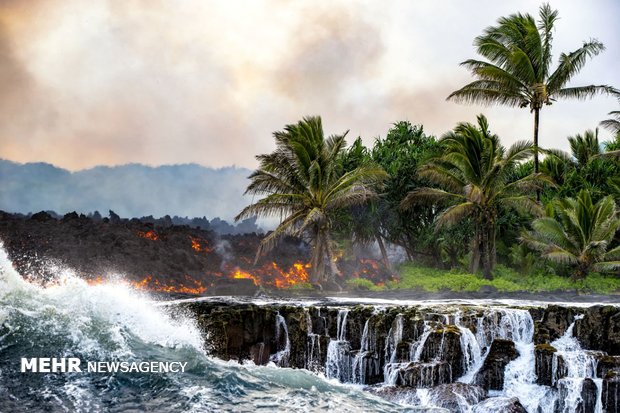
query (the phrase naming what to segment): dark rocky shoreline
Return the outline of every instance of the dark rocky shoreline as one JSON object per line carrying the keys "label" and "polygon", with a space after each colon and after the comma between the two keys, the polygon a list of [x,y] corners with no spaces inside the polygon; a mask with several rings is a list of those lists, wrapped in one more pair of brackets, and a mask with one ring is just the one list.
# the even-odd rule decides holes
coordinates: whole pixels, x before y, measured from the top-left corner
{"label": "dark rocky shoreline", "polygon": [[[37,280],[48,280],[54,277],[54,268],[49,264],[58,264],[75,270],[78,275],[86,279],[92,279],[115,273],[137,282],[149,276],[162,285],[185,285],[188,278],[212,287],[204,290],[201,295],[224,295],[253,296],[265,293],[274,298],[320,298],[332,296],[411,300],[446,299],[452,300],[485,299],[507,299],[557,302],[620,303],[620,295],[600,295],[566,291],[540,292],[499,292],[490,287],[477,292],[455,292],[449,291],[434,293],[412,290],[390,290],[377,292],[365,290],[344,291],[294,290],[269,288],[260,290],[250,279],[230,279],[219,275],[235,268],[259,269],[276,260],[284,267],[309,258],[308,246],[291,238],[254,264],[255,253],[262,236],[254,233],[241,235],[220,235],[212,231],[176,225],[165,226],[142,222],[138,219],[113,221],[108,219],[97,220],[73,213],[65,215],[62,219],[56,219],[44,212],[28,216],[0,212],[0,239],[19,272]],[[194,295],[186,293],[167,292],[160,294],[162,298],[186,298]],[[159,238],[154,240],[137,235],[152,232]],[[354,269],[356,263],[345,263],[345,269]],[[198,250],[194,249],[192,239],[200,245]]]}
{"label": "dark rocky shoreline", "polygon": [[[369,386],[369,390],[388,398],[418,388],[428,388],[446,403],[443,407],[456,411],[450,407],[459,391],[481,403],[488,395],[488,391],[502,391],[506,366],[520,355],[514,344],[522,339],[522,320],[509,320],[510,330],[505,339],[494,336],[504,317],[515,317],[514,311],[522,317],[525,310],[533,321],[533,342],[535,354],[535,371],[538,384],[562,391],[561,380],[568,373],[562,355],[553,359],[557,351],[552,343],[567,333],[567,329],[574,323],[573,334],[586,352],[594,354],[598,365],[596,374],[602,381],[602,403],[607,412],[620,412],[620,307],[597,305],[587,307],[564,305],[539,306],[526,303],[519,307],[456,303],[403,305],[397,303],[380,305],[320,303],[260,303],[233,301],[222,298],[178,302],[170,305],[190,312],[198,321],[198,325],[205,335],[206,348],[212,355],[225,360],[250,360],[257,364],[275,363],[282,367],[304,368],[330,376],[329,368],[334,362],[333,350],[337,352],[339,366],[335,377],[344,382],[352,382]],[[486,358],[470,384],[455,382],[469,367],[462,338],[467,329],[483,342]],[[585,378],[581,386],[581,412],[593,411],[598,389],[591,379]],[[411,360],[412,343],[422,342],[417,359]],[[524,408],[516,400],[506,411],[524,412]],[[557,409],[562,409],[560,397],[558,404]],[[396,342],[394,331],[399,331]],[[384,387],[389,382],[395,387]],[[343,334],[343,322],[347,328]]]}

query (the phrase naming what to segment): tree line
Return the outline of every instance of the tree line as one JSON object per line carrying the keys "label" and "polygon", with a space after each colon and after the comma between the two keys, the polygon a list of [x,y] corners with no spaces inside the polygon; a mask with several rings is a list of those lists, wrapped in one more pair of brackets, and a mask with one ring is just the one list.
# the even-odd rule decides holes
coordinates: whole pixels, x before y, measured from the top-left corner
{"label": "tree line", "polygon": [[308,117],[275,133],[276,151],[258,156],[259,168],[251,175],[247,193],[263,197],[242,210],[236,219],[258,216],[280,218],[281,224],[264,238],[258,254],[273,247],[282,237],[291,235],[306,239],[312,247],[313,282],[330,282],[339,272],[335,259],[336,251],[348,244],[377,242],[382,253],[384,265],[389,268],[385,243],[402,246],[409,259],[440,267],[465,266],[491,280],[495,264],[502,262],[524,271],[551,271],[578,279],[593,271],[618,273],[620,269],[620,222],[617,211],[620,200],[620,111],[612,111],[601,124],[615,135],[615,140],[599,143],[598,129],[568,137],[571,153],[539,145],[539,131],[541,109],[561,99],[585,99],[600,94],[620,95],[619,90],[607,85],[574,86],[569,83],[589,60],[604,50],[604,45],[596,40],[588,41],[572,52],[560,54],[557,65],[553,67],[552,50],[554,26],[559,13],[545,4],[540,9],[538,21],[531,15],[518,13],[500,19],[475,39],[476,50],[483,60],[469,59],[461,64],[471,71],[474,80],[448,96],[448,100],[468,103],[497,104],[529,109],[534,118],[533,141],[520,141],[506,148],[492,131],[487,117],[479,115],[474,123],[462,122],[438,139],[425,133],[423,126],[404,121],[395,123],[384,138],[377,138],[371,147],[366,147],[359,138],[346,148],[345,134],[325,137],[320,116]]}

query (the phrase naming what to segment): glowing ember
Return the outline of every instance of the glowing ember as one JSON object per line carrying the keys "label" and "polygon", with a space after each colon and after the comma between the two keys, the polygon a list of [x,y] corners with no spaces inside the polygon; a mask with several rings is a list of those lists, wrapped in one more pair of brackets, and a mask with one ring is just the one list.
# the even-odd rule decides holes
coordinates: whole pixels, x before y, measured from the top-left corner
{"label": "glowing ember", "polygon": [[208,246],[204,245],[204,247],[201,243],[201,241],[204,242],[206,241],[202,240],[190,236],[190,238],[192,245],[192,249],[193,249],[198,252],[204,251],[205,253],[209,253],[212,251],[211,250]]}
{"label": "glowing ember", "polygon": [[178,293],[193,294],[202,294],[208,289],[198,280],[187,277],[185,277],[192,285],[186,285],[182,283],[178,283],[177,285],[171,285],[163,284],[158,280],[149,275],[141,280],[136,282],[129,282],[129,285],[137,289],[156,292]]}
{"label": "glowing ember", "polygon": [[150,230],[145,232],[143,231],[138,231],[137,234],[140,237],[145,238],[150,240],[155,241],[159,239],[159,236],[152,230]]}
{"label": "glowing ember", "polygon": [[[154,292],[181,293],[199,295],[203,294],[211,287],[217,284],[217,279],[221,278],[238,279],[250,279],[254,285],[270,288],[286,288],[311,282],[309,272],[311,268],[311,264],[297,261],[286,268],[275,262],[266,263],[258,267],[253,265],[252,261],[241,256],[237,262],[241,265],[230,266],[224,265],[221,272],[208,271],[198,278],[194,278],[187,275],[183,277],[166,277],[154,275],[149,275],[139,280],[123,282],[127,285],[135,289]],[[378,286],[385,285],[386,281],[393,279],[393,275],[389,274],[380,262],[372,259],[361,259],[352,263],[356,268],[348,271],[351,276],[370,280]],[[193,249],[198,252],[210,251],[205,246],[206,241],[199,238],[190,237]],[[106,282],[105,278],[97,277],[88,281],[91,284],[98,284]]]}
{"label": "glowing ember", "polygon": [[[177,282],[173,284],[164,284],[157,279],[150,275],[149,275],[138,281],[121,281],[120,283],[131,287],[135,289],[146,291],[157,292],[178,293],[193,294],[197,295],[205,293],[207,289],[201,282],[186,275],[187,284],[181,282]],[[102,284],[108,281],[104,277],[99,276],[95,278],[87,280],[88,285],[95,285]]]}
{"label": "glowing ember", "polygon": [[275,280],[275,284],[277,288],[289,287],[301,283],[307,283],[309,279],[307,269],[311,268],[311,265],[309,263],[305,264],[298,262],[294,263],[292,267],[286,272],[282,271],[275,262],[272,263],[273,269],[277,271],[279,276]]}
{"label": "glowing ember", "polygon": [[249,273],[238,269],[234,272],[232,278],[239,279],[252,279],[255,285],[259,285],[260,284],[256,277]]}

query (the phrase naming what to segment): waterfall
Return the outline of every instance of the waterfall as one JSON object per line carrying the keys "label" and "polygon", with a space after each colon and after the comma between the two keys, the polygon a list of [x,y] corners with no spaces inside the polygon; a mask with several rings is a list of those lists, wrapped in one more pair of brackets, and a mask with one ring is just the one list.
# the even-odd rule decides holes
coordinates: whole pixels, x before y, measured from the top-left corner
{"label": "waterfall", "polygon": [[402,314],[398,314],[395,319],[394,323],[394,327],[390,327],[390,329],[387,336],[385,348],[385,358],[386,356],[385,364],[394,363],[396,362],[397,354],[397,348],[399,344],[402,340],[403,332],[403,318]]}
{"label": "waterfall", "polygon": [[[576,411],[580,404],[584,402],[582,395],[582,391],[586,379],[592,379],[596,387],[596,402],[595,411],[599,412],[602,411],[602,403],[601,399],[602,387],[602,380],[596,379],[597,361],[597,357],[600,353],[583,350],[577,339],[573,336],[573,332],[576,320],[582,319],[584,315],[578,315],[568,328],[563,336],[552,342],[551,345],[557,350],[553,355],[553,374],[552,379],[556,382],[558,389],[558,402],[561,413],[571,413]],[[559,371],[558,366],[562,359],[563,371]]]}
{"label": "waterfall", "polygon": [[346,339],[346,332],[347,318],[349,311],[348,309],[340,309],[337,316],[337,329],[336,340],[331,339],[328,345],[326,361],[325,373],[328,378],[335,378],[342,382],[351,382],[352,374],[351,345]]}
{"label": "waterfall", "polygon": [[465,383],[471,383],[473,380],[477,372],[482,365],[483,357],[482,359],[481,348],[477,338],[470,329],[462,325],[461,320],[461,315],[460,311],[455,314],[455,324],[461,333],[460,340],[461,349],[464,356],[464,375],[457,381]]}
{"label": "waterfall", "polygon": [[[290,352],[290,343],[287,324],[285,319],[278,313],[276,316],[276,330],[275,337],[277,345],[279,349],[275,354],[271,356],[271,361],[272,361],[279,366],[283,367],[287,367],[289,362]],[[284,346],[280,346],[282,341],[284,341]]]}
{"label": "waterfall", "polygon": [[347,318],[349,311],[348,309],[340,309],[337,318],[337,340],[340,341],[346,341],[346,330]]}
{"label": "waterfall", "polygon": [[544,386],[536,385],[535,357],[533,337],[534,333],[534,323],[529,311],[518,309],[501,309],[501,317],[497,326],[497,334],[499,338],[513,340],[519,356],[505,366],[503,395],[510,397],[517,397],[529,412],[544,411],[547,406],[540,402],[547,397],[548,389]]}
{"label": "waterfall", "polygon": [[368,371],[367,370],[369,366],[369,361],[366,357],[372,357],[372,354],[370,350],[371,343],[369,341],[369,325],[370,317],[365,323],[361,339],[360,348],[353,361],[352,372],[352,383],[365,384]]}
{"label": "waterfall", "polygon": [[433,329],[431,323],[425,320],[423,333],[417,341],[413,342],[410,348],[410,357],[411,361],[419,361],[427,339],[430,334],[432,333]]}
{"label": "waterfall", "polygon": [[[602,413],[602,379],[596,378],[597,353],[583,350],[573,335],[574,321],[563,336],[551,343],[557,350],[552,359],[554,382],[552,387],[537,384],[534,338],[534,322],[529,311],[524,309],[498,308],[485,308],[477,314],[457,312],[453,314],[428,313],[425,317],[422,333],[409,343],[409,353],[404,360],[400,349],[405,335],[403,313],[398,313],[389,328],[382,345],[383,385],[392,386],[412,386],[423,405],[440,407],[444,393],[435,391],[438,385],[449,383],[456,379],[460,386],[459,392],[472,391],[477,387],[466,388],[473,383],[488,354],[494,339],[512,340],[518,354],[504,369],[504,390],[490,391],[490,396],[498,398],[498,405],[517,398],[529,413],[573,413],[583,410],[582,392],[586,378],[591,400],[597,399],[594,413]],[[337,317],[336,338],[330,340],[327,352],[326,373],[327,377],[350,383],[367,384],[370,377],[377,377],[381,365],[378,357],[376,323],[383,314],[377,310],[364,322],[359,351],[353,352],[347,338],[348,310],[339,310]],[[460,350],[462,354],[463,372],[460,377],[452,377],[447,351],[454,346],[454,335],[448,343],[448,332],[457,330],[448,325],[458,328]],[[482,412],[495,404],[489,402],[474,410],[475,402],[465,402],[462,394],[451,392],[461,412],[477,411]],[[432,343],[428,343],[430,335],[434,334]]]}
{"label": "waterfall", "polygon": [[[304,309],[306,319],[307,335],[307,347],[305,364],[305,368],[309,370],[314,372],[318,372],[320,368],[321,362],[321,346],[320,335],[313,332],[312,319],[308,309]],[[320,318],[320,309],[318,309],[318,315]]]}

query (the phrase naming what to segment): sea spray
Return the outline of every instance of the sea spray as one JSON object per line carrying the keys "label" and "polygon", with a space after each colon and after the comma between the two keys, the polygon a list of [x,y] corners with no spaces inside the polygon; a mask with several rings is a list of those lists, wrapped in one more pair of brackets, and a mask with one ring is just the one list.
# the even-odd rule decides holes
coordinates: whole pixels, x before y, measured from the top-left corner
{"label": "sea spray", "polygon": [[[269,366],[261,367],[221,361],[208,357],[203,348],[203,336],[194,319],[171,313],[148,296],[132,290],[124,283],[90,285],[66,272],[56,285],[45,288],[26,283],[15,271],[4,250],[0,248],[0,390],[1,411],[66,411],[85,412],[134,410],[139,411],[185,411],[189,412],[277,410],[283,412],[361,411],[378,412],[402,411],[400,407],[354,388],[334,384],[308,372]],[[19,372],[21,357],[74,357],[85,361],[130,362],[145,360],[188,363],[184,373],[66,373],[52,374]]]}

